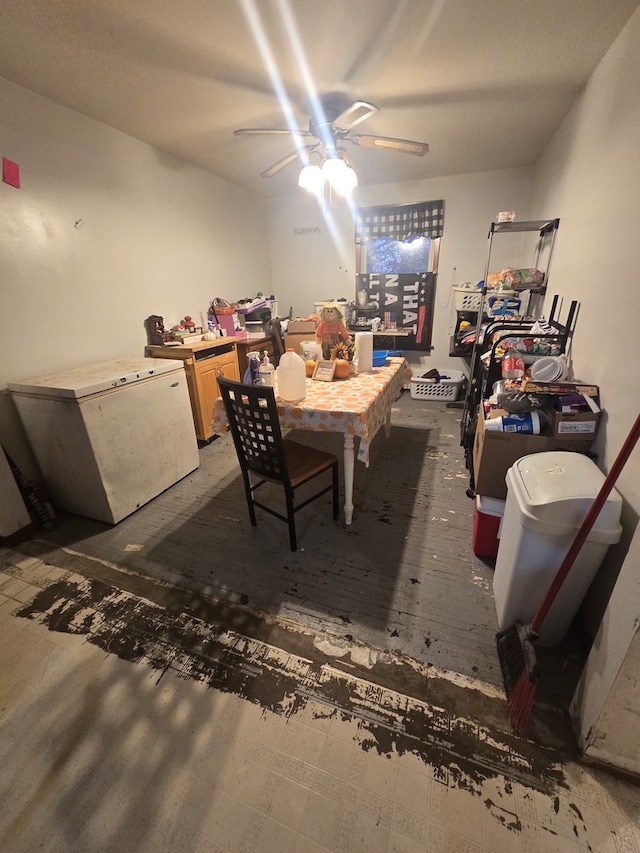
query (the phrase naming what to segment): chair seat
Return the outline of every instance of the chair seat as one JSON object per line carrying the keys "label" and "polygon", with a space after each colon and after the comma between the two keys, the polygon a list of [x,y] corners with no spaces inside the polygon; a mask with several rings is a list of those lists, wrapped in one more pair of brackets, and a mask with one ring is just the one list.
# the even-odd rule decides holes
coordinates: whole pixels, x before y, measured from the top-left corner
{"label": "chair seat", "polygon": [[294,488],[308,479],[313,477],[325,470],[337,461],[337,457],[333,454],[307,446],[290,439],[285,439],[283,441],[291,483]]}

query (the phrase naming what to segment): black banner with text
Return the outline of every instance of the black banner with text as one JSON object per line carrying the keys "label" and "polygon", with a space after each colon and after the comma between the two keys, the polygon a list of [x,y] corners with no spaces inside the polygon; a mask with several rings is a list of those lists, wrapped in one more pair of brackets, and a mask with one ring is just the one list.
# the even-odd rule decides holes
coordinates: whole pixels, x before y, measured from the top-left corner
{"label": "black banner with text", "polygon": [[410,273],[389,274],[375,273],[358,275],[356,291],[366,291],[366,301],[371,310],[376,305],[375,316],[380,318],[384,330],[392,334],[394,330],[412,332],[405,349],[431,350],[435,296],[436,274],[432,272],[425,273]]}

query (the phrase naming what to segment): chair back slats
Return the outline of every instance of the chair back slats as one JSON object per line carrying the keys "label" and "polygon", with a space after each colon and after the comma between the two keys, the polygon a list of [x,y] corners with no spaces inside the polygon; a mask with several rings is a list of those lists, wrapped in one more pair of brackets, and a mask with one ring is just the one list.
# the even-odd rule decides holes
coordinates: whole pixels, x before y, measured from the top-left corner
{"label": "chair back slats", "polygon": [[287,478],[287,468],[273,387],[248,385],[223,381],[219,385],[240,464],[262,477],[283,483]]}
{"label": "chair back slats", "polygon": [[[245,493],[251,523],[254,527],[257,522],[255,506],[288,523],[291,551],[298,549],[295,525],[295,513],[325,493],[332,492],[333,518],[338,519],[338,460],[335,455],[282,437],[273,387],[248,385],[219,377],[218,383],[243,477]],[[286,515],[256,499],[255,493],[265,482],[280,483],[285,491]],[[293,493],[300,486],[325,473],[331,473],[331,482],[296,504]],[[259,482],[252,482],[250,473],[257,476]]]}

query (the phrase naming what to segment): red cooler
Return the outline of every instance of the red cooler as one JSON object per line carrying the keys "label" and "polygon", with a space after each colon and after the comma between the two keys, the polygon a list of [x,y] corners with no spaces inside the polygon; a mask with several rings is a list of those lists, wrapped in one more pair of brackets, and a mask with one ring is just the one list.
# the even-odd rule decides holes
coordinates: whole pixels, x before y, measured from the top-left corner
{"label": "red cooler", "polygon": [[497,557],[499,538],[498,538],[500,523],[504,513],[506,501],[494,498],[476,495],[475,502],[476,502],[474,515],[472,547],[476,556],[494,559]]}

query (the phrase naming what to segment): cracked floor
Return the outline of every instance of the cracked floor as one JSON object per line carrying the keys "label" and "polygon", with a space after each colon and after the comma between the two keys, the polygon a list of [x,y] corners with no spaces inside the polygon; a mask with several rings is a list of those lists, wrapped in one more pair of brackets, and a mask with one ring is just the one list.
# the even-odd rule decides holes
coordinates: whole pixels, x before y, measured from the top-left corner
{"label": "cracked floor", "polygon": [[[46,562],[5,549],[0,552],[0,762],[0,848],[9,853],[38,850],[78,853],[129,851],[246,851],[308,853],[378,851],[454,853],[640,851],[640,789],[627,781],[574,761],[570,751],[517,738],[496,712],[497,723],[454,713],[449,708],[403,694],[366,679],[353,662],[341,667],[334,648],[324,655],[321,642],[294,631],[298,654],[242,633],[243,617],[237,613],[238,630],[215,625],[183,608],[145,598]],[[480,705],[501,700],[488,685],[477,685]],[[444,674],[422,673],[437,682]],[[281,640],[281,625],[270,639]]]}
{"label": "cracked floor", "polygon": [[[565,712],[584,653],[574,637],[554,654],[539,650],[545,677],[535,706],[533,739],[516,738],[510,730],[495,645],[496,626],[491,563],[475,558],[470,547],[473,505],[464,494],[468,480],[459,443],[459,411],[415,401],[405,392],[394,408],[391,438],[375,437],[370,469],[356,465],[354,523],[334,525],[318,505],[299,513],[300,551],[289,553],[284,525],[268,517],[249,527],[235,458],[226,438],[200,449],[201,468],[114,527],[75,516],[60,515],[57,527],[0,554],[0,848],[3,852],[102,853],[173,851],[332,853],[425,853],[540,853],[589,850],[599,853],[640,853],[640,790],[630,782],[579,762]],[[313,434],[331,450],[336,436]]]}

